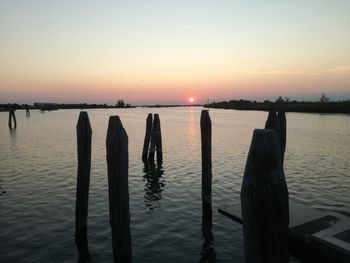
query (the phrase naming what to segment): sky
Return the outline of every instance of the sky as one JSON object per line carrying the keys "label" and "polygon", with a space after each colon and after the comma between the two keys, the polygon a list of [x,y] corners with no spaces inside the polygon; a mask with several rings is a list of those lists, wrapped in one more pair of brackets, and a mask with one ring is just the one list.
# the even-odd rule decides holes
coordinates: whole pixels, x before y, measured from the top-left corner
{"label": "sky", "polygon": [[114,1],[62,0],[58,1],[38,0],[0,0],[0,103],[15,102],[22,103],[45,102],[81,102],[114,104],[119,98],[130,104],[178,104],[187,103],[190,96],[198,103],[236,99],[276,99],[280,96],[301,100],[318,100],[323,92],[332,100],[350,100],[350,0],[264,0],[249,1],[219,0],[134,0]]}

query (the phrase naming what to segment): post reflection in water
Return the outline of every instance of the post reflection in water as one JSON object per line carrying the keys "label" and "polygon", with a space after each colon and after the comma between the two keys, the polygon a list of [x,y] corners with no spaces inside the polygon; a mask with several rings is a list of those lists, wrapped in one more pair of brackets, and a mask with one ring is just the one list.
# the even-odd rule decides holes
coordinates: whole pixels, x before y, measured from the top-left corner
{"label": "post reflection in water", "polygon": [[211,205],[205,205],[203,202],[202,209],[202,234],[204,241],[202,245],[201,257],[199,261],[201,263],[207,262],[210,263],[215,263],[216,261],[216,252],[214,246],[214,237],[212,231],[212,209]]}
{"label": "post reflection in water", "polygon": [[143,171],[144,173],[143,177],[145,180],[145,195],[144,197],[146,205],[150,210],[161,207],[158,201],[162,199],[162,192],[164,191],[165,181],[163,177],[164,171],[161,163],[154,164],[156,163],[152,162],[144,162],[144,167]]}

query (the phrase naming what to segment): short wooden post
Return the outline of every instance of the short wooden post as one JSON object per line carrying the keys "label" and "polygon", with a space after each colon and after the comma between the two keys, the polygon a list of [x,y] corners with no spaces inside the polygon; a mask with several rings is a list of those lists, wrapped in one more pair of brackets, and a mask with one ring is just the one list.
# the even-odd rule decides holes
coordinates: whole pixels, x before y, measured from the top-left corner
{"label": "short wooden post", "polygon": [[110,116],[109,121],[106,141],[108,174],[109,196],[110,222],[112,231],[112,241],[114,262],[131,262],[132,260],[131,246],[130,223],[129,201],[128,180],[128,136],[118,116]]}
{"label": "short wooden post", "polygon": [[81,258],[88,258],[88,250],[87,227],[88,208],[89,190],[90,178],[91,156],[91,137],[92,133],[88,115],[87,112],[80,112],[78,122],[76,127],[77,141],[78,168],[77,179],[76,199],[75,224],[76,228],[75,235],[75,241]]}
{"label": "short wooden post", "polygon": [[276,130],[271,130],[257,129],[254,132],[246,164],[241,191],[241,199],[243,226],[245,255],[245,262],[250,263],[282,263],[289,262],[288,239],[289,212],[288,191],[281,162],[280,143],[279,136]]}
{"label": "short wooden post", "polygon": [[30,112],[28,107],[26,107],[26,116],[27,118],[30,117]]}
{"label": "short wooden post", "polygon": [[8,125],[9,129],[12,129],[12,112],[13,111],[9,110],[9,114]]}
{"label": "short wooden post", "polygon": [[202,163],[202,192],[203,212],[206,211],[205,207],[211,207],[211,200],[212,178],[212,170],[211,149],[211,145],[212,141],[211,134],[211,125],[212,127],[211,121],[208,110],[202,110],[201,115],[200,123],[201,131],[201,141]]}
{"label": "short wooden post", "polygon": [[281,111],[280,110],[277,114],[275,111],[270,111],[265,125],[265,129],[273,129],[277,131],[278,132],[281,145],[281,159],[282,165],[284,162],[284,158],[286,146],[286,119],[285,112]]}
{"label": "short wooden post", "polygon": [[[11,109],[10,111],[9,109],[9,116],[8,125],[11,130],[14,129],[16,129],[17,125],[15,113],[15,110]],[[14,126],[12,126],[12,118],[13,120]]]}
{"label": "short wooden post", "polygon": [[153,118],[152,113],[149,113],[146,120],[146,128],[144,142],[143,148],[142,159],[144,162],[147,161],[147,157],[149,148],[150,140],[151,140],[152,126]]}
{"label": "short wooden post", "polygon": [[154,162],[155,151],[156,152],[157,150],[157,161],[160,165],[162,162],[162,158],[163,160],[162,153],[162,145],[161,132],[159,115],[158,114],[154,114],[154,118],[152,128],[151,141],[150,145],[149,154],[148,158],[150,162]]}

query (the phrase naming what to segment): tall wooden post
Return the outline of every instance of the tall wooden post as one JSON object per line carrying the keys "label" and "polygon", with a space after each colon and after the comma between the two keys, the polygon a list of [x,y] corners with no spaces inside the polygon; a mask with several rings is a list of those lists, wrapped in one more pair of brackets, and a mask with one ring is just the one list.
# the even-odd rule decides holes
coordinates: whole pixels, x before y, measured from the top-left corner
{"label": "tall wooden post", "polygon": [[132,261],[131,245],[130,224],[129,202],[128,179],[128,136],[120,120],[119,116],[110,116],[106,140],[107,156],[108,177],[109,193],[110,222],[112,231],[112,241],[114,262],[125,262],[127,263]]}
{"label": "tall wooden post", "polygon": [[77,175],[76,203],[75,218],[75,241],[81,258],[88,258],[89,256],[88,250],[87,227],[88,208],[89,190],[90,179],[91,157],[91,138],[92,133],[88,115],[87,112],[80,112],[78,122],[76,127],[77,141],[78,170]]}
{"label": "tall wooden post", "polygon": [[[212,168],[211,151],[211,147],[212,139],[211,130],[212,126],[211,121],[209,114],[207,110],[202,110],[201,115],[200,123],[201,131],[201,141],[202,163],[202,193],[203,213],[207,211],[211,213],[211,200],[212,178]],[[210,207],[210,211],[206,208]]]}
{"label": "tall wooden post", "polygon": [[283,111],[279,111],[278,114],[279,119],[280,123],[280,127],[281,149],[281,156],[282,166],[284,163],[284,158],[286,147],[286,131],[287,125],[285,112]]}
{"label": "tall wooden post", "polygon": [[152,128],[151,140],[149,152],[149,157],[148,157],[150,162],[154,162],[155,151],[156,152],[157,150],[157,161],[160,165],[162,162],[162,158],[163,160],[162,153],[162,145],[161,132],[159,115],[158,114],[154,114],[154,118]]}
{"label": "tall wooden post", "polygon": [[161,128],[160,119],[158,114],[155,114],[154,117],[155,130],[156,142],[157,161],[158,164],[162,164],[163,159],[162,148],[162,143]]}
{"label": "tall wooden post", "polygon": [[265,129],[273,129],[277,131],[279,135],[279,137],[281,148],[281,159],[282,165],[284,162],[284,158],[286,146],[286,119],[285,112],[281,111],[280,110],[277,114],[275,111],[270,111],[265,125]]}
{"label": "tall wooden post", "polygon": [[144,162],[147,161],[147,157],[149,148],[150,140],[151,140],[152,126],[153,118],[152,113],[149,113],[146,120],[146,128],[144,142],[143,148],[142,159]]}
{"label": "tall wooden post", "polygon": [[241,200],[244,238],[245,260],[248,263],[284,263],[289,262],[288,239],[289,212],[288,191],[281,161],[281,150],[279,136],[276,130],[267,129],[269,130],[257,129],[254,132],[248,156],[244,174],[241,192]]}
{"label": "tall wooden post", "polygon": [[202,256],[200,262],[215,262],[216,253],[212,246],[212,242],[214,238],[212,231],[212,198],[211,194],[212,190],[212,161],[211,157],[212,141],[212,125],[208,110],[202,110],[201,115],[200,123],[201,133],[201,143],[202,165],[202,233],[204,240],[202,248]]}

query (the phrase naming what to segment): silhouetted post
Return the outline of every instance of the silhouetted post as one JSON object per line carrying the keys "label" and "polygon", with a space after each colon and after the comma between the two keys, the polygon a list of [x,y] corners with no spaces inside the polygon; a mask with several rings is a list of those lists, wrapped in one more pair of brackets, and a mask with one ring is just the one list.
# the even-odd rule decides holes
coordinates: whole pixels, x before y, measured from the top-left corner
{"label": "silhouetted post", "polygon": [[132,257],[131,250],[130,220],[129,205],[128,176],[128,137],[120,120],[119,116],[110,116],[109,121],[106,141],[109,193],[110,221],[112,232],[113,257],[115,262],[131,262]]}
{"label": "silhouetted post", "polygon": [[152,126],[152,119],[153,117],[151,113],[149,113],[146,120],[146,128],[144,142],[142,157],[142,159],[144,162],[147,161],[147,157],[149,148],[150,140],[151,140]]}
{"label": "silhouetted post", "polygon": [[89,190],[90,178],[91,156],[91,137],[92,133],[88,115],[87,112],[80,112],[78,122],[76,127],[77,139],[78,170],[77,177],[76,201],[75,222],[76,225],[75,240],[81,258],[88,258],[87,222],[88,212],[88,206]]}
{"label": "silhouetted post", "polygon": [[280,132],[280,125],[279,118],[276,112],[274,111],[270,111],[268,115],[267,121],[266,121],[265,125],[265,129],[274,129],[278,131],[279,134]]}
{"label": "silhouetted post", "polygon": [[204,240],[202,248],[202,256],[200,262],[215,262],[216,257],[216,253],[212,246],[212,242],[214,238],[212,232],[212,200],[211,196],[212,182],[212,164],[211,155],[212,133],[212,125],[208,110],[202,110],[201,115],[200,123],[201,131],[201,142],[202,164],[202,233]]}
{"label": "silhouetted post", "polygon": [[[211,134],[211,125],[212,127],[211,120],[209,114],[207,110],[202,110],[201,115],[200,123],[201,131],[201,141],[202,163],[202,193],[203,213],[210,212],[210,216],[211,218],[211,200],[212,178],[212,170],[211,149],[211,145],[212,141]],[[210,209],[206,209],[209,208],[210,206]]]}
{"label": "silhouetted post", "polygon": [[156,146],[157,158],[157,162],[158,164],[162,164],[163,159],[162,150],[162,141],[161,130],[161,126],[159,116],[160,115],[156,114],[154,116],[155,131],[156,139]]}
{"label": "silhouetted post", "polygon": [[277,114],[275,111],[270,111],[265,125],[265,129],[273,129],[277,131],[279,135],[279,137],[281,144],[281,159],[282,165],[284,161],[284,157],[286,146],[286,117],[284,112],[280,110]]}
{"label": "silhouetted post", "polygon": [[280,127],[281,149],[281,156],[282,166],[284,162],[284,158],[286,147],[286,130],[287,126],[286,121],[286,116],[284,111],[279,111],[278,114],[279,119],[280,123]]}
{"label": "silhouetted post", "polygon": [[[10,111],[9,109],[9,116],[8,125],[11,130],[14,129],[16,129],[17,125],[15,113],[15,110],[11,109]],[[14,126],[12,126],[12,125],[12,120],[13,118]]]}
{"label": "silhouetted post", "polygon": [[30,117],[30,112],[28,107],[26,107],[26,116],[27,118]]}
{"label": "silhouetted post", "polygon": [[241,191],[241,199],[243,226],[245,255],[245,262],[250,263],[282,263],[289,262],[288,239],[289,211],[288,191],[281,161],[281,152],[280,142],[278,134],[275,130],[270,130],[256,129],[254,132],[246,164]]}
{"label": "silhouetted post", "polygon": [[162,162],[162,145],[161,132],[159,115],[158,114],[154,114],[154,118],[152,128],[151,140],[149,152],[149,157],[148,157],[150,162],[154,162],[154,159],[155,151],[157,151],[157,162],[161,164]]}
{"label": "silhouetted post", "polygon": [[12,110],[9,110],[9,114],[8,125],[9,129],[12,129]]}

